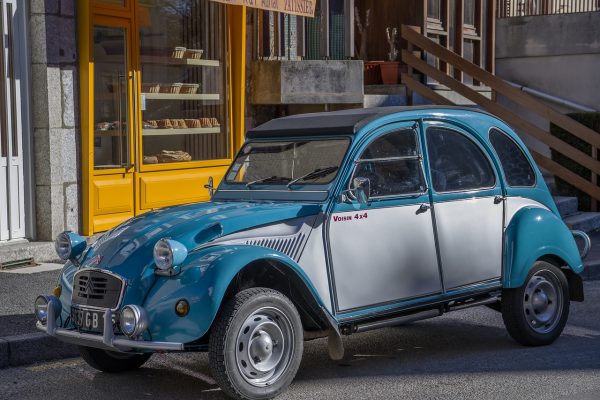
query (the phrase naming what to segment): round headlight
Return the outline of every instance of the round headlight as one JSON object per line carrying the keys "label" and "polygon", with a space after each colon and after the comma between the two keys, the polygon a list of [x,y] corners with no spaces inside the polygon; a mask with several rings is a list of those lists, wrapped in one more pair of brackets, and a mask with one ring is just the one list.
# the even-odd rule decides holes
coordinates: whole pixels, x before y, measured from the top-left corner
{"label": "round headlight", "polygon": [[161,239],[155,244],[153,254],[155,263],[158,269],[163,270],[167,270],[183,262],[187,256],[187,249],[183,244],[171,239]]}
{"label": "round headlight", "polygon": [[48,299],[44,296],[38,296],[35,301],[34,305],[34,309],[35,315],[38,321],[42,323],[46,323],[47,321],[48,305]]}
{"label": "round headlight", "polygon": [[43,324],[47,323],[48,319],[48,311],[50,307],[53,307],[54,315],[55,317],[58,316],[62,308],[60,301],[56,297],[52,296],[45,296],[41,295],[36,298],[34,305],[34,312],[37,320]]}
{"label": "round headlight", "polygon": [[67,233],[68,232],[63,232],[56,237],[55,242],[55,248],[56,252],[61,260],[67,260],[71,257],[72,248],[71,241]]}
{"label": "round headlight", "polygon": [[135,305],[127,305],[121,310],[120,317],[120,324],[121,330],[126,336],[131,337],[136,337],[143,333],[147,328],[147,317],[146,313],[144,309]]}

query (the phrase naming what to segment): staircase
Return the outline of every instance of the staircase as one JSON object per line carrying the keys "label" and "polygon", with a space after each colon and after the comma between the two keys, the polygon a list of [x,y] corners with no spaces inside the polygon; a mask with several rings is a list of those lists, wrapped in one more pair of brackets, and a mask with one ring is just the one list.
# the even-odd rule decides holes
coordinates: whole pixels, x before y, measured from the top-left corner
{"label": "staircase", "polygon": [[590,233],[600,230],[600,212],[580,212],[578,209],[578,199],[574,197],[555,196],[554,199],[561,216],[568,227],[573,230],[578,230]]}

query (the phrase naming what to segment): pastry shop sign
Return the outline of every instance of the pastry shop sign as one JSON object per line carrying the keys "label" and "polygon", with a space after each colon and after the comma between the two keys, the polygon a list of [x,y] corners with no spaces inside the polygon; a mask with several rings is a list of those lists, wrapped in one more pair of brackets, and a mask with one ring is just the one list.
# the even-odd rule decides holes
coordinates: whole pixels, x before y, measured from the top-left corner
{"label": "pastry shop sign", "polygon": [[261,9],[308,17],[314,17],[315,12],[316,0],[211,0],[226,4],[241,5]]}

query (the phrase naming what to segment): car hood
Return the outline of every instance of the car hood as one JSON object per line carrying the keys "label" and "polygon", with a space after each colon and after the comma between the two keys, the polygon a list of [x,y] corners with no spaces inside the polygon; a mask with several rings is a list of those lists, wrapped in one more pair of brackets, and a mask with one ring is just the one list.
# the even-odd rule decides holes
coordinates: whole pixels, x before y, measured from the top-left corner
{"label": "car hood", "polygon": [[153,249],[156,242],[162,238],[174,239],[185,245],[189,251],[212,240],[249,229],[291,219],[317,214],[322,209],[319,204],[311,204],[258,202],[211,202],[172,207],[149,212],[126,221],[99,238],[88,250],[81,261],[82,266],[109,270],[125,278],[127,282],[127,300],[134,301],[136,297],[141,300],[157,278],[154,272]]}

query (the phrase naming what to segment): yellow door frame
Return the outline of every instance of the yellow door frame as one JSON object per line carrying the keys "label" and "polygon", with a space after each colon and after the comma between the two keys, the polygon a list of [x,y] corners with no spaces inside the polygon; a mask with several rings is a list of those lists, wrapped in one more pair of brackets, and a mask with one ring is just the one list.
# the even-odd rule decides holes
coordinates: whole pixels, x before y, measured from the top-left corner
{"label": "yellow door frame", "polygon": [[[135,197],[139,196],[138,178],[141,155],[141,145],[135,146],[136,142],[141,144],[141,129],[138,128],[142,119],[140,106],[134,109],[134,104],[140,104],[141,80],[139,53],[132,48],[139,42],[139,36],[135,12],[137,0],[128,0],[125,7],[102,5],[100,1],[78,0],[79,67],[82,158],[82,226],[84,235],[92,235],[99,230],[94,228],[94,208],[97,200],[94,195],[94,179],[102,175],[119,174],[133,176],[133,192]],[[130,159],[135,167],[94,171],[94,104],[93,100],[94,86],[94,72],[92,30],[95,22],[104,22],[112,27],[116,21],[118,26],[128,20],[128,46],[128,69],[134,79],[128,79],[129,95],[129,118],[133,123],[128,124]],[[246,6],[227,5],[227,54],[229,86],[228,106],[231,136],[230,151],[231,160],[244,141],[245,94],[246,88]],[[200,162],[193,165],[170,165],[168,175],[175,176],[178,168],[190,170],[190,172],[206,170],[207,167],[215,167],[221,174],[229,160],[217,160],[206,162]],[[141,213],[139,201],[134,198],[134,213]]]}

